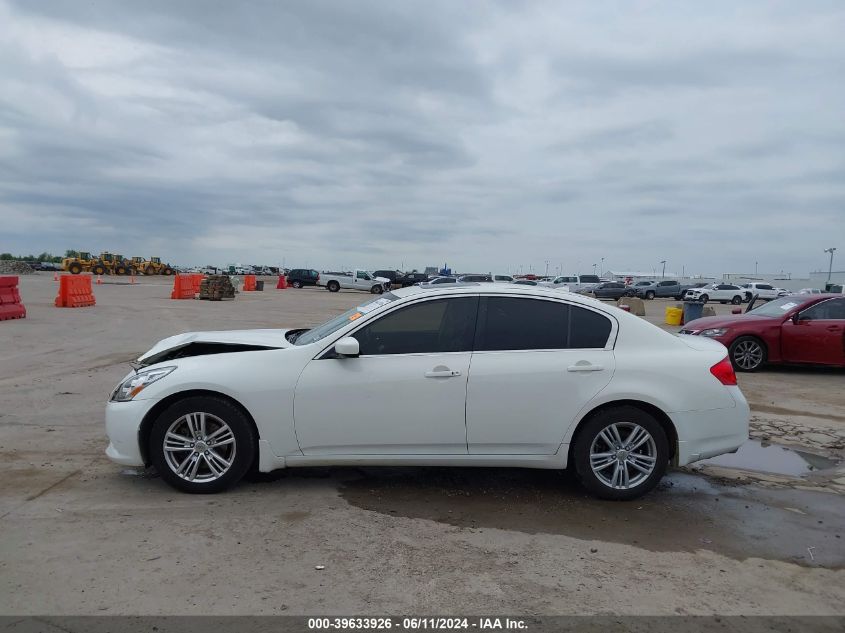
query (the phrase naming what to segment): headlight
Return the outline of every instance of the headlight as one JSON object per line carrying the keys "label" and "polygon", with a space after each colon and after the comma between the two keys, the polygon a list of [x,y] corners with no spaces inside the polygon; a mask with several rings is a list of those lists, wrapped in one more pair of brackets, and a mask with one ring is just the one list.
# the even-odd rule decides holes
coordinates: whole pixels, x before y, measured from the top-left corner
{"label": "headlight", "polygon": [[125,402],[131,400],[146,387],[171,373],[177,367],[173,366],[169,366],[141,371],[131,376],[122,382],[114,391],[111,396],[110,400],[117,402]]}
{"label": "headlight", "polygon": [[699,332],[699,336],[712,337],[716,337],[723,336],[728,330],[728,328],[712,328],[710,329],[706,329]]}

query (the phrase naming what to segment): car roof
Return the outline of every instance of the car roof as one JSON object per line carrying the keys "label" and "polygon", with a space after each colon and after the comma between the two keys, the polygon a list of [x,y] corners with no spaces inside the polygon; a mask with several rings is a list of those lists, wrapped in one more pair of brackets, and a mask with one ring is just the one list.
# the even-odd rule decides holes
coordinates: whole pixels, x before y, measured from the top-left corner
{"label": "car roof", "polygon": [[571,302],[594,307],[598,306],[606,308],[606,304],[596,299],[579,294],[562,292],[558,289],[540,286],[513,284],[489,284],[456,282],[456,284],[427,286],[412,286],[400,289],[390,290],[396,297],[405,298],[415,296],[457,296],[469,294],[502,295],[513,295],[544,298],[565,299]]}

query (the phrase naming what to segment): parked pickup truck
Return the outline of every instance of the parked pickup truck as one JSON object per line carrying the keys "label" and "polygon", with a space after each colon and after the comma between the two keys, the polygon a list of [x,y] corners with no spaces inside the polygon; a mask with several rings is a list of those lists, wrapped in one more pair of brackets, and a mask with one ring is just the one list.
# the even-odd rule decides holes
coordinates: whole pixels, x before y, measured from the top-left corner
{"label": "parked pickup truck", "polygon": [[377,277],[365,270],[356,269],[351,273],[334,273],[320,274],[317,285],[323,286],[332,292],[337,292],[341,289],[353,289],[357,290],[368,291],[374,294],[380,294],[390,289],[390,280],[383,277]]}
{"label": "parked pickup truck", "polygon": [[687,290],[694,286],[687,284],[682,284],[676,280],[660,280],[647,283],[638,284],[633,287],[636,291],[636,296],[649,300],[656,298],[673,298],[678,301],[682,300]]}

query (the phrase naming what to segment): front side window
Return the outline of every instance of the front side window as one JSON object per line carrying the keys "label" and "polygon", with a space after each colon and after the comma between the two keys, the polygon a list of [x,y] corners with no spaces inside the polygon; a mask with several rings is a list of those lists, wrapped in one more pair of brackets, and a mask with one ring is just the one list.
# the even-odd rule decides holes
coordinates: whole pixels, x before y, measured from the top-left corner
{"label": "front side window", "polygon": [[833,299],[831,300],[823,301],[815,305],[800,313],[800,320],[845,320],[845,299]]}
{"label": "front side window", "polygon": [[455,297],[417,303],[397,310],[378,319],[352,334],[359,342],[361,356],[382,355],[436,353],[471,351],[477,315],[478,297]]}
{"label": "front side window", "polygon": [[480,311],[478,336],[475,349],[481,351],[531,350],[587,348],[605,348],[611,329],[610,319],[588,309],[548,300],[508,297],[488,297],[483,299]]}

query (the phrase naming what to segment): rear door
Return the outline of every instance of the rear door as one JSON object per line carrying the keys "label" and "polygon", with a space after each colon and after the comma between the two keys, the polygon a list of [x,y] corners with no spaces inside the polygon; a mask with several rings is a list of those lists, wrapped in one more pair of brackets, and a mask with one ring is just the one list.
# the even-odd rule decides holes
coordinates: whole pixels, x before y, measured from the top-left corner
{"label": "rear door", "polygon": [[615,365],[612,347],[616,329],[615,321],[593,309],[552,299],[502,296],[481,298],[476,338],[467,390],[466,421],[469,454],[553,454],[557,452],[565,432],[582,408],[610,381]]}
{"label": "rear door", "polygon": [[845,299],[834,298],[820,302],[799,313],[797,320],[788,319],[783,323],[781,331],[781,341],[783,357],[786,362],[812,363],[845,366]]}

